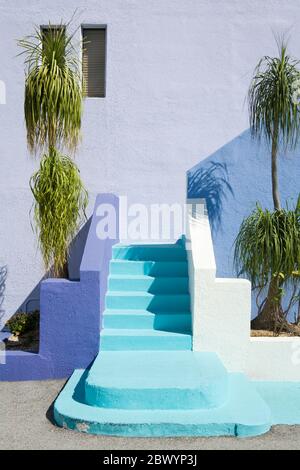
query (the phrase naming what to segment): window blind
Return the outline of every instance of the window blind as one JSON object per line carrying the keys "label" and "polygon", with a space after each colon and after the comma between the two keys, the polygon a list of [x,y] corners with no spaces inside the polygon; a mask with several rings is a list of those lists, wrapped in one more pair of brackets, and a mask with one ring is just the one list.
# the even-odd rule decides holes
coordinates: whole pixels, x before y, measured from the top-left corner
{"label": "window blind", "polygon": [[83,72],[83,86],[86,97],[105,97],[105,76],[106,54],[106,29],[94,28],[83,28],[83,58],[82,62]]}

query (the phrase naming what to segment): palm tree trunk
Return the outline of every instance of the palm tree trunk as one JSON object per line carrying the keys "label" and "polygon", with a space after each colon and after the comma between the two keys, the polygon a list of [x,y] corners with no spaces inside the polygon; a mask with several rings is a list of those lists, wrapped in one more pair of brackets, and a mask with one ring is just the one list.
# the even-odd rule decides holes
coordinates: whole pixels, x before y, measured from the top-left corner
{"label": "palm tree trunk", "polygon": [[[50,271],[51,278],[52,277],[60,279],[69,279],[69,272],[68,265],[68,261],[67,261],[61,266],[53,265]],[[66,260],[68,260],[68,255],[66,252]]]}
{"label": "palm tree trunk", "polygon": [[[256,329],[275,331],[279,324],[283,319],[281,315],[281,303],[277,300],[279,296],[279,281],[277,277],[273,277],[270,282],[267,297],[264,305],[261,311],[255,319],[251,323],[251,328]],[[274,209],[279,211],[281,207],[280,200],[278,178],[277,158],[278,140],[278,126],[276,123],[272,143],[272,192]]]}
{"label": "palm tree trunk", "polygon": [[281,320],[280,309],[280,300],[278,303],[279,291],[280,287],[278,277],[273,277],[270,282],[266,300],[263,307],[261,311],[256,318],[252,320],[251,325],[252,329],[259,330],[264,330],[275,331],[278,326]]}
{"label": "palm tree trunk", "polygon": [[272,142],[272,192],[274,207],[275,210],[280,210],[281,208],[280,198],[279,191],[278,175],[277,160],[278,138],[278,133],[276,129]]}
{"label": "palm tree trunk", "polygon": [[67,261],[61,269],[59,274],[58,275],[59,278],[68,279],[69,279],[69,272],[68,267],[68,263]]}
{"label": "palm tree trunk", "polygon": [[299,335],[300,331],[299,327],[299,323],[295,322],[295,324],[289,323],[282,308],[281,300],[281,290],[282,282],[279,277],[273,277],[270,282],[267,297],[263,307],[256,318],[251,321],[251,328],[254,330],[261,330],[272,331],[276,334],[283,332]]}

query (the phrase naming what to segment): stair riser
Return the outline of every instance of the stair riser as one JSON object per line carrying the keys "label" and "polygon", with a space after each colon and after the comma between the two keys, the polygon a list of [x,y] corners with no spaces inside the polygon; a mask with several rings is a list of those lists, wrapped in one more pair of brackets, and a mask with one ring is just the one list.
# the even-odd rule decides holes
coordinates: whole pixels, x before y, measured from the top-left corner
{"label": "stair riser", "polygon": [[134,412],[130,410],[92,407],[85,403],[84,392],[84,387],[86,372],[82,371],[75,371],[54,404],[54,419],[59,426],[85,433],[94,434],[132,437],[203,436],[254,436],[265,433],[270,429],[271,418],[270,411],[257,394],[249,393],[249,387],[251,390],[251,383],[247,383],[246,387],[241,387],[238,381],[233,377],[229,377],[229,388],[228,401],[224,406],[206,410],[186,410],[182,409],[166,410],[138,410]]}
{"label": "stair riser", "polygon": [[135,246],[133,247],[113,247],[113,251],[112,256],[113,259],[130,260],[135,261],[186,261],[187,257],[185,249],[181,248],[159,247],[154,246],[152,247]]}
{"label": "stair riser", "polygon": [[177,332],[184,331],[191,331],[191,314],[185,314],[153,314],[149,314],[142,315],[124,315],[112,314],[103,316],[103,328],[130,329],[150,329],[152,328],[157,330]]}
{"label": "stair riser", "polygon": [[147,275],[155,277],[155,276],[180,277],[188,276],[188,265],[186,261],[180,262],[172,262],[136,261],[130,261],[112,260],[110,263],[110,273],[114,275]]}
{"label": "stair riser", "polygon": [[124,296],[120,295],[111,295],[108,293],[106,297],[106,308],[111,309],[131,309],[148,310],[152,312],[166,311],[189,311],[190,307],[190,299],[189,295],[168,295],[145,296],[141,295],[139,296],[131,295],[133,296],[128,295]]}
{"label": "stair riser", "polygon": [[82,421],[72,417],[67,417],[59,413],[55,408],[54,413],[54,417],[58,426],[79,432],[103,436],[103,435],[112,436],[152,438],[155,437],[230,437],[255,437],[267,433],[270,429],[270,424],[266,424],[255,426],[245,426],[241,424],[223,423],[211,423],[195,425],[194,424],[186,425],[181,423],[155,424],[143,423],[145,424],[124,424],[96,423],[92,421],[90,423],[86,422],[86,426],[82,425]]}
{"label": "stair riser", "polygon": [[102,335],[100,342],[100,350],[105,351],[112,350],[110,351],[133,350],[191,350],[192,344],[191,336],[184,336],[176,338],[172,337],[168,338],[169,337],[137,336],[139,337],[131,336],[107,336]]}
{"label": "stair riser", "polygon": [[181,293],[188,294],[188,278],[182,278],[155,278],[154,279],[142,278],[130,279],[126,278],[122,279],[118,278],[109,278],[109,290],[114,291],[136,291],[147,292],[155,294],[164,294]]}
{"label": "stair riser", "polygon": [[[137,410],[141,409],[164,410],[171,409],[175,410],[196,409],[209,409],[220,405],[209,399],[209,392],[198,389],[180,389],[176,388],[164,389],[113,389],[101,387],[96,387],[86,382],[85,387],[85,400],[88,405],[112,409],[116,408]],[[223,386],[223,384],[210,384],[218,387]]]}

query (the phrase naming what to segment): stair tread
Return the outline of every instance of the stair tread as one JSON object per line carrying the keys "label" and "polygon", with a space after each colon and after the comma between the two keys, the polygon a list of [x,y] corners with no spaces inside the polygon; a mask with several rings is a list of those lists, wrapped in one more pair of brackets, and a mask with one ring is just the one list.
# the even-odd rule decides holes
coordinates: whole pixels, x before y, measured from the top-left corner
{"label": "stair tread", "polygon": [[248,436],[261,434],[266,432],[270,429],[271,421],[270,410],[249,380],[242,374],[229,374],[229,398],[225,404],[219,407],[207,409],[178,410],[174,409],[162,410],[143,410],[100,408],[84,404],[84,394],[85,372],[77,369],[73,374],[71,378],[55,402],[54,413],[56,422],[60,425],[88,433],[133,436],[180,436],[219,435]]}
{"label": "stair tread", "polygon": [[110,263],[124,264],[129,263],[150,264],[148,263],[157,264],[161,264],[166,265],[175,263],[176,264],[183,264],[187,265],[188,263],[187,259],[181,260],[162,260],[164,261],[156,260],[131,260],[123,259],[115,258],[117,259],[112,258],[110,261]]}
{"label": "stair tread", "polygon": [[119,244],[113,246],[112,254],[114,259],[140,260],[141,261],[146,260],[153,261],[157,260],[162,261],[171,259],[175,261],[176,260],[186,260],[187,256],[185,247],[179,244],[158,244],[140,244],[136,245],[126,244]]}
{"label": "stair tread", "polygon": [[206,388],[211,379],[214,383],[217,378],[227,376],[226,370],[216,354],[212,353],[197,353],[190,351],[170,351],[166,352],[158,351],[141,351],[137,354],[133,351],[109,352],[102,351],[97,357],[88,374],[87,381],[88,385],[125,389],[129,388],[142,389],[179,388],[179,389],[198,388],[204,384]]}
{"label": "stair tread", "polygon": [[164,248],[171,249],[187,251],[183,245],[174,243],[164,243],[150,244],[152,243],[146,244],[134,244],[118,243],[114,245],[114,248],[129,248],[138,249],[142,248],[161,249],[159,248],[166,249]]}
{"label": "stair tread", "polygon": [[157,279],[167,277],[188,277],[188,264],[186,259],[182,261],[176,261],[172,260],[166,261],[155,261],[151,260],[145,261],[134,260],[118,259],[112,259],[110,262],[110,274],[123,274],[121,275],[134,274],[147,275],[156,277]]}
{"label": "stair tread", "polygon": [[108,296],[124,296],[153,297],[190,297],[190,295],[187,291],[187,293],[171,293],[167,294],[163,293],[150,293],[146,291],[113,291],[109,290],[107,293]]}
{"label": "stair tread", "polygon": [[103,314],[103,320],[102,325],[104,329],[103,331],[107,329],[137,329],[141,330],[150,329],[173,332],[182,332],[182,331],[191,333],[191,313],[187,311],[175,311],[174,313],[171,311],[166,311],[152,312],[145,310],[130,310],[106,309]]}
{"label": "stair tread", "polygon": [[152,312],[147,310],[139,309],[106,309],[103,313],[103,315],[137,315],[135,316],[144,315],[154,316],[159,315],[166,315],[170,316],[175,315],[187,315],[191,316],[191,312],[189,311],[160,311]]}
{"label": "stair tread", "polygon": [[106,328],[101,332],[101,336],[136,336],[159,337],[172,337],[176,338],[181,337],[190,337],[192,332],[169,332],[160,330],[146,329],[112,329]]}
{"label": "stair tread", "polygon": [[187,276],[151,276],[143,274],[139,274],[135,275],[131,274],[110,274],[108,279],[129,279],[136,280],[140,279],[147,280],[164,279],[165,280],[169,279],[170,281],[181,280],[185,280],[189,277]]}

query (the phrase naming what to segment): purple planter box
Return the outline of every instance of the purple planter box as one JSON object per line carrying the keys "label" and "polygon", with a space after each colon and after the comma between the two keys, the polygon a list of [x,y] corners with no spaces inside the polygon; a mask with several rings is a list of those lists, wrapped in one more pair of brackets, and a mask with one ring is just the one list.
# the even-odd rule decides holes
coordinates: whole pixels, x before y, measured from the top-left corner
{"label": "purple planter box", "polygon": [[36,380],[68,377],[76,368],[86,368],[93,361],[99,350],[101,316],[104,309],[104,301],[107,288],[107,282],[109,266],[113,245],[118,242],[118,238],[102,240],[97,237],[96,230],[97,224],[101,217],[97,215],[97,209],[100,204],[109,204],[114,206],[118,222],[119,198],[111,194],[102,194],[97,196],[93,215],[80,267],[80,281],[71,281],[64,279],[47,279],[41,283],[40,302],[40,346],[39,353],[35,354],[18,351],[7,351],[0,360],[0,381]]}

